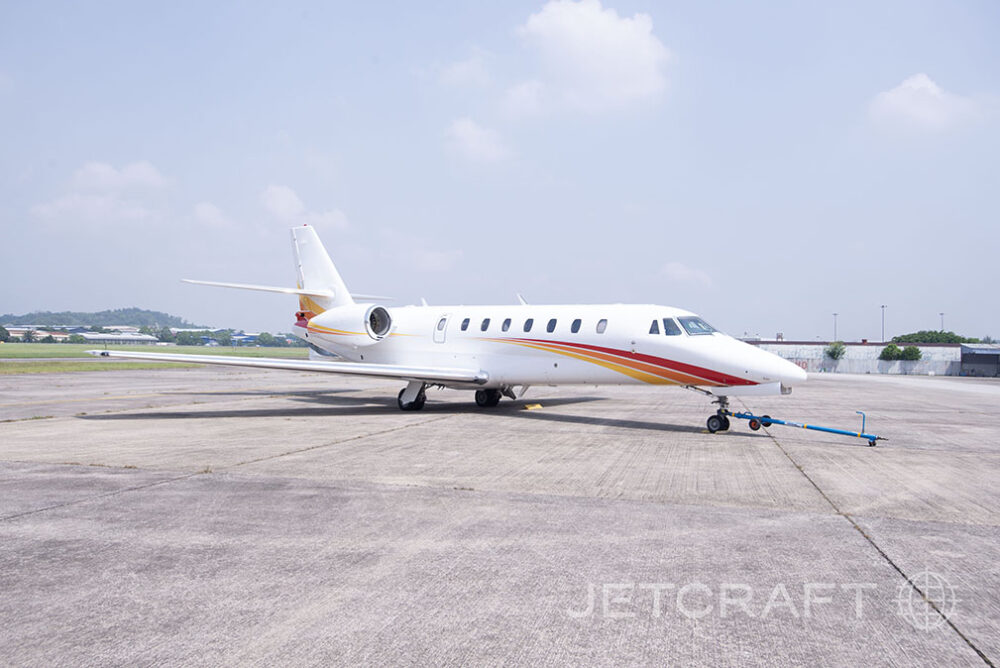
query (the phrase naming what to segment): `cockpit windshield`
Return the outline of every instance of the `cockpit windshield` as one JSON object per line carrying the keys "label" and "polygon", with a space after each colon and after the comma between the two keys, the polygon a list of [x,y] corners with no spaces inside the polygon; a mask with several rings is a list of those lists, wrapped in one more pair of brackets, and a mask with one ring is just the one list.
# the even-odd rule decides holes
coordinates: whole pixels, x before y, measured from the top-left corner
{"label": "cockpit windshield", "polygon": [[677,318],[688,334],[693,336],[700,335],[708,335],[718,331],[698,316],[683,316]]}

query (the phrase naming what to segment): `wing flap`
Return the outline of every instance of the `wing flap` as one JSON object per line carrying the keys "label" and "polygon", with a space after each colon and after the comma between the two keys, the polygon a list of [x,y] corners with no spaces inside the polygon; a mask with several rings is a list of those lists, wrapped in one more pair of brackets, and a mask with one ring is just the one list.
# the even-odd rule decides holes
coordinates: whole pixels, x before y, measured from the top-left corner
{"label": "wing flap", "polygon": [[304,371],[393,378],[431,382],[463,382],[481,384],[488,382],[488,375],[485,371],[470,369],[342,362],[225,356],[135,352],[127,351],[91,350],[89,354],[99,357],[106,357],[160,361]]}

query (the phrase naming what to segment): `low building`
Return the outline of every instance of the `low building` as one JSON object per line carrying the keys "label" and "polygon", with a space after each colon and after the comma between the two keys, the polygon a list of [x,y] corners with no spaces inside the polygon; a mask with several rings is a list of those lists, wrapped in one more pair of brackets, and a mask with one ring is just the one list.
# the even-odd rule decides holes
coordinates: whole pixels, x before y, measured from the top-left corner
{"label": "low building", "polygon": [[975,376],[996,377],[1000,376],[1000,344],[961,344],[961,376]]}
{"label": "low building", "polygon": [[107,333],[85,332],[80,334],[88,344],[117,345],[155,345],[158,341],[157,337],[145,334],[131,333]]}
{"label": "low building", "polygon": [[[920,375],[960,375],[962,354],[960,344],[914,344],[921,352],[921,359],[913,361],[901,360],[885,361],[878,358],[887,343],[855,342],[845,343],[845,355],[839,360],[833,360],[825,355],[830,342],[786,341],[746,341],[751,344],[778,355],[796,364],[810,373],[897,374]],[[912,344],[896,344],[901,348]]]}

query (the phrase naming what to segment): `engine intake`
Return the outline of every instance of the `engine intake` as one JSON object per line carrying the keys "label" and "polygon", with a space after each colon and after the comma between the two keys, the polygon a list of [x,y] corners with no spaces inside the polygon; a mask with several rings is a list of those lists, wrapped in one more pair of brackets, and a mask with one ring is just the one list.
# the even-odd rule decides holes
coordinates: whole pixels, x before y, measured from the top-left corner
{"label": "engine intake", "polygon": [[366,330],[373,339],[380,340],[388,334],[391,328],[392,320],[390,315],[384,307],[380,306],[373,306],[368,311],[366,315]]}
{"label": "engine intake", "polygon": [[309,325],[318,335],[334,337],[332,340],[344,345],[359,347],[374,345],[390,335],[393,323],[391,315],[384,306],[370,304],[351,304],[327,310],[311,319]]}

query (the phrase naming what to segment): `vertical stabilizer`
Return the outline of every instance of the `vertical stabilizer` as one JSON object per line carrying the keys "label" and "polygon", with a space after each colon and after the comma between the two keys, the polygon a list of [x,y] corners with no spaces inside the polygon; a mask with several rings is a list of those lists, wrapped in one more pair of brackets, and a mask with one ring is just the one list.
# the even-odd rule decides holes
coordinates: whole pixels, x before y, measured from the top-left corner
{"label": "vertical stabilizer", "polygon": [[300,308],[308,319],[329,309],[354,303],[343,281],[313,227],[305,225],[291,229],[293,251],[296,265],[298,288],[303,289],[315,289],[333,292],[333,297],[308,296],[300,295]]}

